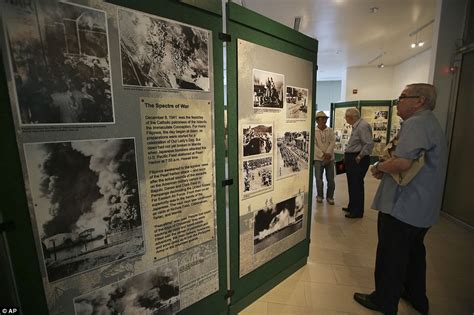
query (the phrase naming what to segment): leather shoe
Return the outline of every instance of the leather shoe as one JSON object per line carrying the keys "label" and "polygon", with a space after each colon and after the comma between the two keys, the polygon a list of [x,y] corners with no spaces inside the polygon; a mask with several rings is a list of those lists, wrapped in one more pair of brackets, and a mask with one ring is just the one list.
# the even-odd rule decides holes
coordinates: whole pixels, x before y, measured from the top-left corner
{"label": "leather shoe", "polygon": [[358,293],[354,293],[354,297],[353,295],[354,300],[363,306],[371,310],[377,311],[379,312],[383,312],[383,311],[380,306],[379,306],[372,301],[371,302],[370,295],[368,294]]}
{"label": "leather shoe", "polygon": [[342,210],[346,212],[350,212],[349,208],[345,207],[343,207]]}
{"label": "leather shoe", "polygon": [[350,219],[355,218],[361,218],[364,216],[362,215],[358,215],[350,213],[349,213],[344,216],[347,218],[352,218]]}

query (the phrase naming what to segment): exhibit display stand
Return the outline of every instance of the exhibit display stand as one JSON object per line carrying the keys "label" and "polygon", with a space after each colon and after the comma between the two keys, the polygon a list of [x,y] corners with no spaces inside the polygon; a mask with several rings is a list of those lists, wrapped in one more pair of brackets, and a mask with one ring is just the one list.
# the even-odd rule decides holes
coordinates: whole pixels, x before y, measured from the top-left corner
{"label": "exhibit display stand", "polygon": [[232,291],[231,313],[236,313],[302,266],[306,263],[309,249],[312,185],[312,142],[314,131],[313,119],[315,110],[317,41],[233,3],[228,3],[228,33],[231,38],[227,46],[228,113],[229,147],[229,172],[235,183],[229,188],[231,281]]}
{"label": "exhibit display stand", "polygon": [[[25,314],[213,314],[236,313],[305,264],[308,255],[311,217],[312,174],[317,48],[317,41],[232,3],[227,5],[227,30],[224,35],[221,2],[159,0],[151,2],[118,0],[38,1],[28,2],[2,2],[1,7],[1,44],[0,123],[2,147],[1,166],[6,184],[0,208],[0,232],[12,266],[13,291],[17,291],[20,301],[10,301]],[[227,42],[228,136],[228,174],[226,178],[225,151],[223,42]],[[229,214],[229,230],[226,224],[227,210]]]}
{"label": "exhibit display stand", "polygon": [[336,138],[335,153],[337,161],[342,160],[344,152],[350,136],[352,128],[345,120],[345,111],[349,108],[353,107],[358,109],[361,114],[361,118],[368,122],[372,129],[374,147],[371,156],[371,162],[375,162],[381,154],[386,145],[398,131],[400,127],[400,122],[398,116],[396,116],[396,106],[392,100],[361,100],[357,101],[331,103],[331,126],[335,132]]}

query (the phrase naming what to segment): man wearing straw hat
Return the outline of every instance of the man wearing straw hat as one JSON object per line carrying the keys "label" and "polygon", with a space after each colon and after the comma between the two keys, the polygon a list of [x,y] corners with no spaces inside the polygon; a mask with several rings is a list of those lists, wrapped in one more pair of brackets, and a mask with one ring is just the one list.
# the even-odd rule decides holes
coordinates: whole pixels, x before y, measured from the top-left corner
{"label": "man wearing straw hat", "polygon": [[328,117],[323,111],[319,111],[316,115],[316,119],[317,125],[315,135],[315,151],[314,156],[315,162],[315,172],[317,188],[317,202],[321,204],[324,198],[323,189],[323,172],[325,172],[327,184],[326,197],[327,202],[332,205],[334,204],[334,192],[335,188],[334,173],[334,157],[335,135],[333,130],[326,125]]}

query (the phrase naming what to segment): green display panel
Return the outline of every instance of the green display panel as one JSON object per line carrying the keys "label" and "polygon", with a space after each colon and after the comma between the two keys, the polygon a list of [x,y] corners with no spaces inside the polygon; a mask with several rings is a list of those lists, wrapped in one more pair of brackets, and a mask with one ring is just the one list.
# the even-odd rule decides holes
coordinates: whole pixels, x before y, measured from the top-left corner
{"label": "green display panel", "polygon": [[231,314],[237,312],[305,264],[308,257],[312,194],[312,142],[314,131],[313,119],[315,110],[317,41],[237,5],[228,2],[228,32],[232,40],[227,44],[229,159],[229,172],[235,183],[229,188],[231,284],[232,294]]}
{"label": "green display panel", "polygon": [[226,312],[225,192],[220,184],[224,178],[224,129],[222,43],[217,36],[223,26],[219,5],[215,2],[203,2],[198,5],[165,0],[143,3],[124,1],[62,1],[2,2],[2,75],[6,78],[0,87],[2,144],[9,148],[2,156],[2,168],[9,183],[1,209],[4,220],[15,225],[6,233],[23,314],[93,314],[99,310],[125,314],[154,313],[206,314]]}
{"label": "green display panel", "polygon": [[345,122],[345,112],[347,108],[354,107],[360,110],[362,120],[366,120],[371,126],[373,135],[374,147],[371,156],[372,161],[377,160],[379,155],[383,152],[385,146],[400,128],[400,122],[396,113],[396,108],[391,100],[360,100],[362,101],[340,102],[331,104],[331,112],[332,114],[331,125],[336,134],[336,144],[335,148],[336,156],[336,160],[341,160],[346,146],[351,133],[351,126]]}

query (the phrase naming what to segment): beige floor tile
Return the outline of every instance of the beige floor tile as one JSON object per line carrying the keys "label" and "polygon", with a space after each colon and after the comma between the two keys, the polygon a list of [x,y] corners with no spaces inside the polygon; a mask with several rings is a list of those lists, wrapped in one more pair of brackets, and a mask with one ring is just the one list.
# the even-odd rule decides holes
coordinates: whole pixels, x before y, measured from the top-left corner
{"label": "beige floor tile", "polygon": [[297,273],[299,273],[304,281],[320,283],[331,283],[335,284],[337,283],[335,275],[330,264],[322,264],[316,263],[309,261],[306,266],[300,269]]}
{"label": "beige floor tile", "polygon": [[333,270],[338,284],[352,286],[362,287],[370,289],[371,292],[374,288],[374,269],[370,267],[354,267],[337,265],[333,265]]}
{"label": "beige floor tile", "polygon": [[279,303],[268,303],[268,314],[275,315],[313,315],[312,310],[310,306],[302,306],[290,305]]}
{"label": "beige floor tile", "polygon": [[265,302],[256,301],[240,312],[239,311],[239,315],[265,315],[269,314],[267,310],[268,308],[267,303]]}
{"label": "beige floor tile", "polygon": [[302,306],[306,306],[305,289],[305,284],[302,282],[294,282],[289,281],[278,284],[277,286],[260,298],[260,301],[264,302],[273,303],[282,303],[288,305]]}

